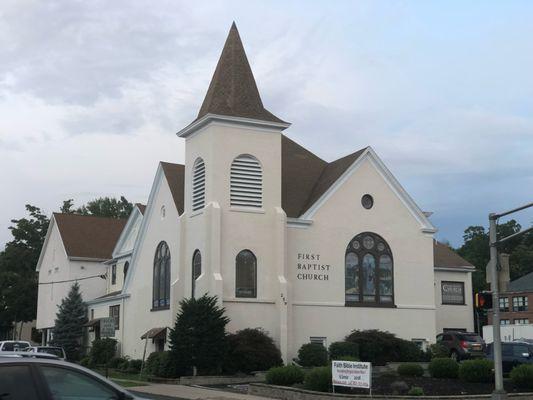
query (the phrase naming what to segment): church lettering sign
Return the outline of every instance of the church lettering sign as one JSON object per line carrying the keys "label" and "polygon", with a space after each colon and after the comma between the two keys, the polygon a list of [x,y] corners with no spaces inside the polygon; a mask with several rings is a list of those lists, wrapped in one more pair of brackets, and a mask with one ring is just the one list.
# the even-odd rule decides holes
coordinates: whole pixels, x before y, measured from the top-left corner
{"label": "church lettering sign", "polygon": [[329,277],[330,265],[326,264],[321,261],[321,255],[314,253],[298,253],[297,258],[297,271],[296,278],[299,280],[325,281],[329,281]]}

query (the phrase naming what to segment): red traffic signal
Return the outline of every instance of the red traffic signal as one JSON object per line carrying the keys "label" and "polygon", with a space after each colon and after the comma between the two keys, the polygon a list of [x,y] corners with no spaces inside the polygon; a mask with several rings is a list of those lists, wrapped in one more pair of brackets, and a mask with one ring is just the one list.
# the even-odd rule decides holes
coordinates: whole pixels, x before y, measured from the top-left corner
{"label": "red traffic signal", "polygon": [[481,292],[475,294],[475,307],[478,309],[491,309],[493,305],[492,302],[492,293],[490,292]]}

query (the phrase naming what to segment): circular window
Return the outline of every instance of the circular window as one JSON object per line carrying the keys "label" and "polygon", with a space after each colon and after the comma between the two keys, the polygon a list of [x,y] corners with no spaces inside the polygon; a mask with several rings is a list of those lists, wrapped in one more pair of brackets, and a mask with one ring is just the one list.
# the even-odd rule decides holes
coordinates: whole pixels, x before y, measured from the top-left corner
{"label": "circular window", "polygon": [[353,248],[357,250],[358,249],[360,248],[360,243],[358,241],[354,241],[352,244]]}
{"label": "circular window", "polygon": [[362,206],[366,209],[369,209],[373,207],[373,205],[374,201],[372,196],[368,194],[366,194],[362,196],[361,202]]}
{"label": "circular window", "polygon": [[378,251],[383,251],[385,250],[385,246],[384,243],[380,242],[379,242],[377,246]]}
{"label": "circular window", "polygon": [[364,248],[371,250],[374,246],[374,239],[370,236],[365,236],[363,240],[363,244]]}

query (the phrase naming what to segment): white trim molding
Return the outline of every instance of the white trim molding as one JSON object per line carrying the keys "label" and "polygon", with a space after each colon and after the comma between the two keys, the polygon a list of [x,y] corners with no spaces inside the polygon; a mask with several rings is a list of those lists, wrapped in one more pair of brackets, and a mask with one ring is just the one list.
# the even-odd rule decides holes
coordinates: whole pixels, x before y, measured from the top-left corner
{"label": "white trim molding", "polygon": [[286,129],[292,124],[288,123],[280,123],[276,122],[259,120],[255,119],[214,114],[210,113],[193,122],[178,132],[177,133],[178,137],[187,138],[197,133],[207,126],[210,122],[216,122],[235,125],[235,124],[249,127],[258,128],[270,131],[274,130],[277,131],[281,131]]}
{"label": "white trim molding", "polygon": [[106,297],[102,298],[98,298],[86,301],[85,302],[86,305],[92,305],[108,303],[112,303],[118,301],[122,299],[128,298],[131,296],[128,294],[121,293],[114,296]]}
{"label": "white trim molding", "polygon": [[473,272],[476,270],[475,267],[467,266],[459,266],[455,267],[451,266],[453,267],[434,267],[435,272],[436,271],[455,272]]}
{"label": "white trim molding", "polygon": [[296,228],[304,228],[304,229],[312,225],[313,224],[313,220],[300,218],[287,217],[286,219],[288,228],[289,227]]}
{"label": "white trim molding", "polygon": [[375,152],[371,147],[367,147],[363,152],[345,172],[337,180],[300,218],[305,219],[312,220],[316,213],[327,201],[351,176],[362,164],[367,159],[382,177],[392,191],[404,205],[419,224],[421,229],[425,233],[434,234],[437,230],[418,206],[392,174]]}

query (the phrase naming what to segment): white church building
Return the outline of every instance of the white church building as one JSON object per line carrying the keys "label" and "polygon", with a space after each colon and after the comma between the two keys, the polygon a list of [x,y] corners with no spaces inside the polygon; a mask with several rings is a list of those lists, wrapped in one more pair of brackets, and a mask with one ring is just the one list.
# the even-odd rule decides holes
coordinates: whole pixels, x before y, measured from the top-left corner
{"label": "white church building", "polygon": [[[148,352],[166,349],[168,329],[172,327],[181,299],[208,293],[217,297],[230,319],[228,330],[261,327],[275,339],[285,360],[292,360],[301,345],[310,341],[328,344],[342,339],[353,329],[378,329],[392,332],[402,338],[424,344],[435,342],[436,334],[448,329],[473,330],[472,290],[471,275],[474,267],[434,239],[436,229],[370,146],[330,162],[325,161],[290,138],[289,124],[264,108],[236,27],[232,25],[205,98],[196,119],[177,134],[185,143],[185,165],[160,162],[146,206],[137,205],[118,235],[107,238],[113,250],[96,261],[69,259],[65,245],[70,239],[82,243],[103,235],[94,227],[90,234],[67,238],[52,222],[39,263],[39,290],[37,328],[43,330],[43,341],[48,340],[59,298],[49,293],[50,282],[55,279],[54,270],[73,279],[82,278],[80,271],[94,271],[89,275],[99,275],[106,269],[106,284],[100,279],[86,279],[82,290],[88,309],[90,338],[97,337],[100,318],[113,316],[121,354],[141,359],[146,345]],[[88,217],[57,214],[51,220],[75,218],[80,227],[89,224]],[[67,291],[71,282],[54,284],[61,294]],[[61,252],[66,261],[56,266],[55,260]],[[102,286],[98,291],[86,287],[94,284]]]}

